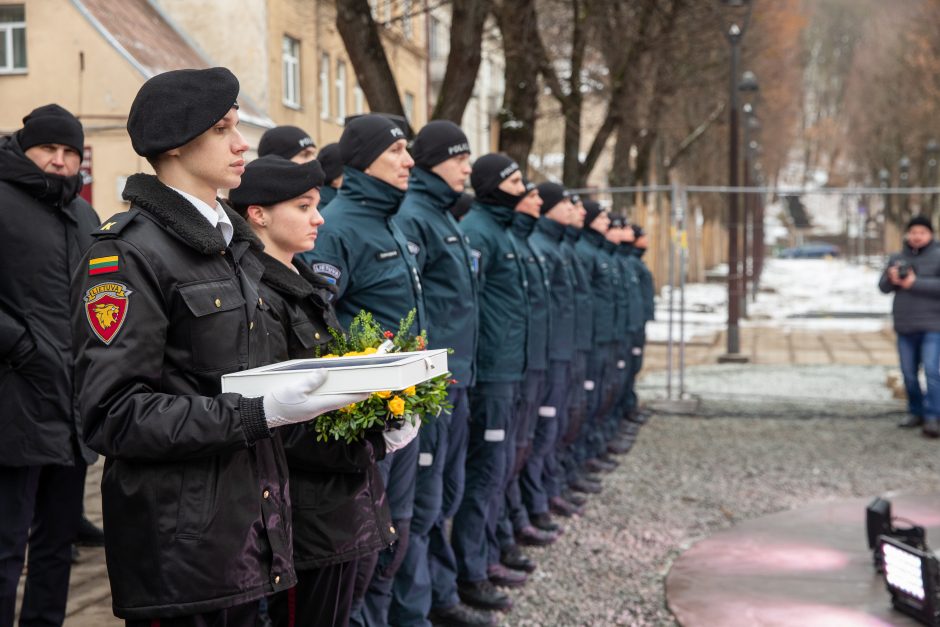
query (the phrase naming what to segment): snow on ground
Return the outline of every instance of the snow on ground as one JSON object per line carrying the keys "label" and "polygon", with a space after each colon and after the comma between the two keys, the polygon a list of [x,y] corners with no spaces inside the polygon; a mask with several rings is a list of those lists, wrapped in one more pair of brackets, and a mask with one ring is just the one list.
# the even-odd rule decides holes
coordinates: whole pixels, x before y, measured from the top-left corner
{"label": "snow on ground", "polygon": [[[878,331],[889,321],[892,297],[878,291],[879,270],[838,259],[767,259],[757,300],[747,304],[748,319],[741,319],[741,327],[773,326],[786,329]],[[723,284],[688,284],[685,289],[685,338],[691,339],[720,331],[725,328],[727,321],[727,287]],[[667,285],[657,299],[656,321],[647,325],[647,338],[652,341],[664,341],[668,338],[669,290]],[[677,288],[675,295],[673,336],[676,340],[679,335],[680,295]]]}

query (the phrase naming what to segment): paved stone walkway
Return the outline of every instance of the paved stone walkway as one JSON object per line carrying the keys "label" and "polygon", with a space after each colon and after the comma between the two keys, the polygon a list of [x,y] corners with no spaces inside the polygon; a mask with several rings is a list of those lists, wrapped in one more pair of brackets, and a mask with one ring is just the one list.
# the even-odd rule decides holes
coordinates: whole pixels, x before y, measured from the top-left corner
{"label": "paved stone walkway", "polygon": [[[794,364],[895,365],[896,357],[893,333],[888,329],[875,333],[865,333],[838,331],[797,331],[787,332],[767,327],[741,329],[742,348],[751,357],[752,363],[773,365]],[[108,582],[103,549],[83,548],[79,562],[72,569],[71,588],[65,627],[116,627],[124,624],[112,616]],[[712,338],[698,339],[686,346],[686,364],[690,366],[716,363],[719,356],[725,352],[724,334],[715,334]],[[86,515],[97,524],[101,524],[100,485],[102,465],[100,461],[89,470],[86,486]],[[647,350],[645,371],[649,372],[666,369],[666,345],[653,343]]]}

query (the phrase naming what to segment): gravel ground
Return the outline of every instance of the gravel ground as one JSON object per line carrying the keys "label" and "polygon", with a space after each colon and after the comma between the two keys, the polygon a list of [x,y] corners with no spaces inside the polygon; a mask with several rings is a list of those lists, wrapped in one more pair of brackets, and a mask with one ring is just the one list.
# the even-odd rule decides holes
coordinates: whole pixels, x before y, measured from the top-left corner
{"label": "gravel ground", "polygon": [[539,561],[539,568],[525,588],[512,592],[516,608],[504,618],[504,625],[523,626],[676,625],[665,603],[664,580],[672,561],[691,543],[740,521],[822,500],[874,495],[885,491],[911,489],[940,490],[938,444],[893,426],[899,415],[885,414],[883,406],[855,417],[796,418],[726,417],[716,416],[715,406],[705,408],[708,419],[659,415],[644,426],[632,452],[621,459],[621,466],[604,478],[604,492],[591,499],[583,516],[565,521],[565,534],[552,548],[527,550]]}

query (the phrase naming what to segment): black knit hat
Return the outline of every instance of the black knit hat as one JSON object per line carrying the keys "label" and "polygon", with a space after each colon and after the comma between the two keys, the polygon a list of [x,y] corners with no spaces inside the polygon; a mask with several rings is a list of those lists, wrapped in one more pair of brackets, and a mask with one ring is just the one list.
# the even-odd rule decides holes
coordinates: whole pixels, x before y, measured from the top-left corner
{"label": "black knit hat", "polygon": [[933,226],[929,217],[922,215],[916,215],[910,219],[906,226],[905,231],[909,230],[915,226],[921,226],[926,228],[933,232]]}
{"label": "black knit hat", "polygon": [[540,211],[542,215],[547,213],[564,199],[569,197],[567,190],[560,184],[549,182],[544,182],[538,185],[539,194],[543,201]]}
{"label": "black knit hat", "polygon": [[132,104],[127,123],[127,129],[135,152],[144,157],[155,157],[169,150],[185,145],[209,129],[225,116],[231,108],[236,107],[239,90],[239,81],[227,68],[218,67],[209,69],[189,69],[168,71],[150,78],[139,90]]}
{"label": "black knit hat", "polygon": [[286,159],[290,159],[308,147],[316,147],[315,143],[306,131],[296,126],[285,125],[269,129],[261,137],[258,147],[258,156],[262,157],[271,154],[278,155]]}
{"label": "black knit hat", "polygon": [[459,126],[449,120],[433,120],[419,131],[411,147],[411,152],[417,166],[427,170],[455,156],[470,153],[470,146],[466,136]]}
{"label": "black knit hat", "polygon": [[378,114],[368,114],[357,117],[348,122],[339,141],[340,148],[344,165],[362,171],[369,167],[386,149],[397,141],[405,138],[405,133],[399,126],[385,116]]}
{"label": "black knit hat", "polygon": [[584,200],[583,203],[586,213],[584,221],[584,226],[587,227],[603,212],[603,210],[598,202],[591,200]]}
{"label": "black knit hat", "polygon": [[84,144],[84,137],[83,128],[79,120],[67,110],[56,104],[48,104],[35,109],[23,118],[23,128],[17,132],[17,140],[24,151],[35,146],[45,144],[62,144],[75,149],[79,154],[83,156]]}
{"label": "black knit hat", "polygon": [[339,143],[332,143],[323,147],[318,153],[317,160],[320,164],[324,172],[325,180],[325,184],[330,184],[343,173],[343,164],[340,147]]}
{"label": "black knit hat", "polygon": [[610,226],[612,228],[625,228],[627,225],[626,219],[622,216],[617,215],[611,217]]}
{"label": "black knit hat", "polygon": [[634,233],[635,238],[639,238],[645,234],[643,227],[637,224],[630,225]]}
{"label": "black knit hat", "polygon": [[478,198],[484,197],[498,188],[501,183],[519,169],[518,164],[506,155],[497,153],[490,153],[479,158],[473,165],[471,175],[471,184]]}
{"label": "black knit hat", "polygon": [[324,180],[323,171],[319,163],[315,160],[302,164],[298,164],[277,155],[269,155],[250,162],[246,167],[239,186],[231,190],[229,200],[242,215],[249,205],[269,206],[298,197],[312,188],[320,187]]}

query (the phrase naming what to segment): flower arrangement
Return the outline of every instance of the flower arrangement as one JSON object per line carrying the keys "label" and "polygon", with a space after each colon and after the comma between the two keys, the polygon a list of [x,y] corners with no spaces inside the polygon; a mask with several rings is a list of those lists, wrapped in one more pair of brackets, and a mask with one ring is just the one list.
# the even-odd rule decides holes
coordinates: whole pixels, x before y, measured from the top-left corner
{"label": "flower arrangement", "polygon": [[[349,405],[338,410],[321,415],[315,422],[318,440],[325,441],[331,439],[340,440],[350,443],[361,439],[367,431],[384,429],[390,424],[407,419],[413,424],[416,416],[425,420],[438,416],[440,412],[453,409],[447,401],[447,387],[452,381],[449,373],[396,392],[389,390],[373,393],[367,400]],[[353,319],[346,335],[332,330],[333,339],[328,345],[329,352],[320,357],[330,358],[376,354],[383,345],[388,353],[427,350],[426,330],[414,334],[415,310],[411,310],[407,316],[401,320],[397,334],[381,329],[370,312],[362,311]]]}

